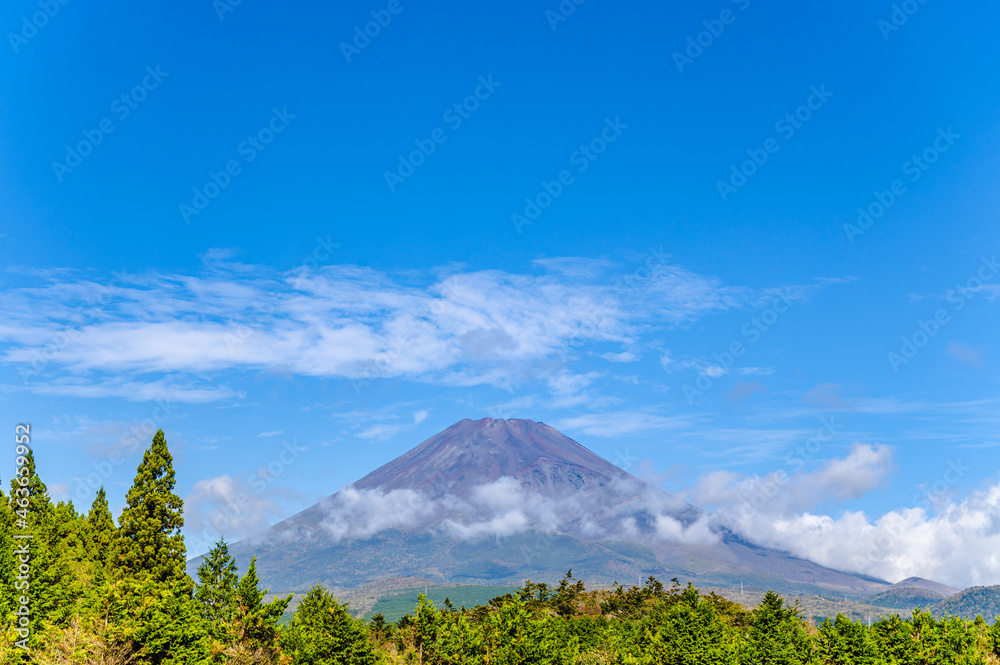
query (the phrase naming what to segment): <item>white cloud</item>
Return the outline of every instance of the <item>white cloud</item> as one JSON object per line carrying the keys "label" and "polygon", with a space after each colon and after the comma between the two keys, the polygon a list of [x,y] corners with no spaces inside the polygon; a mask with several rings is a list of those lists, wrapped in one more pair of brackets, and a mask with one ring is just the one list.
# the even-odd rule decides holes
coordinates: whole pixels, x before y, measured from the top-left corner
{"label": "white cloud", "polygon": [[[718,508],[721,515],[730,522],[741,519],[746,515],[783,514],[810,509],[827,501],[857,498],[886,484],[894,470],[892,447],[854,443],[845,458],[835,458],[827,461],[814,471],[801,471],[790,474],[783,469],[764,476],[745,476],[727,471],[713,471],[702,476],[697,485],[688,492],[688,497],[697,505]],[[795,458],[796,466],[804,461],[800,458]]]}
{"label": "white cloud", "polygon": [[437,505],[423,494],[413,490],[394,490],[390,491],[359,489],[348,487],[339,492],[323,504],[327,514],[321,526],[335,541],[369,536],[389,528],[410,526],[427,522],[432,519],[438,509]]}
{"label": "white cloud", "polygon": [[[626,537],[650,543],[717,543],[718,537],[711,529],[706,517],[686,526],[674,517],[684,506],[683,502],[655,491],[635,498],[609,510],[604,493],[573,493],[558,497],[544,495],[525,489],[519,480],[504,476],[496,481],[473,487],[465,499],[450,494],[432,501],[425,493],[412,490],[371,490],[348,487],[323,503],[326,516],[320,527],[335,541],[369,537],[384,529],[431,525],[439,532],[453,538],[474,539],[485,537],[506,537],[533,531],[562,531],[569,524],[579,524],[579,534],[591,538],[611,538]],[[647,488],[624,479],[615,486],[622,496],[630,496]],[[644,511],[653,518],[654,527],[651,531],[639,528],[634,515]]]}
{"label": "white cloud", "polygon": [[257,438],[268,438],[276,436],[285,433],[281,430],[274,431],[263,432],[256,434]]}
{"label": "white cloud", "polygon": [[242,391],[237,391],[224,386],[210,386],[190,381],[176,381],[167,379],[129,381],[114,379],[91,381],[75,377],[61,377],[29,384],[29,389],[38,394],[82,398],[119,398],[133,402],[162,400],[166,402],[187,403],[204,403],[227,399],[241,398],[246,394]]}
{"label": "white cloud", "polygon": [[813,471],[788,474],[781,470],[762,477],[719,471],[704,475],[687,496],[693,501],[717,508],[717,520],[759,545],[779,549],[831,568],[870,575],[894,582],[914,575],[936,580],[961,588],[975,584],[992,585],[1000,580],[1000,483],[958,500],[948,499],[947,492],[970,469],[955,461],[941,471],[941,478],[914,499],[914,505],[871,517],[860,511],[845,511],[838,516],[819,514],[811,511],[825,502],[856,498],[884,485],[893,471],[893,450],[885,446],[854,444],[846,457],[829,460]]}
{"label": "white cloud", "polygon": [[565,370],[561,370],[546,377],[546,382],[552,394],[558,397],[565,397],[574,396],[578,394],[593,382],[593,380],[602,375],[598,372],[589,372],[585,374],[575,374]]}
{"label": "white cloud", "polygon": [[375,424],[365,428],[354,434],[355,437],[363,439],[381,441],[386,440],[394,436],[402,430],[402,426],[394,425]]}
{"label": "white cloud", "polygon": [[241,477],[223,475],[197,482],[184,500],[185,535],[189,542],[189,552],[193,554],[207,549],[222,536],[229,542],[239,540],[262,531],[283,516],[283,509],[274,498],[276,494],[281,494],[282,490],[272,485],[267,493],[261,490],[262,481],[250,482]]}
{"label": "white cloud", "polygon": [[413,413],[414,424],[419,424],[427,418],[428,414],[428,410],[422,409],[423,410],[418,410]]}
{"label": "white cloud", "polygon": [[615,353],[608,352],[610,353],[601,354],[600,357],[611,362],[626,363],[636,362],[639,358],[635,353],[625,351],[627,352]]}
{"label": "white cloud", "polygon": [[610,438],[659,430],[680,428],[689,424],[691,420],[689,416],[675,416],[669,417],[643,411],[619,411],[566,418],[559,420],[555,426],[561,431],[579,432],[587,435]]}
{"label": "white cloud", "polygon": [[774,369],[770,367],[743,367],[738,369],[738,372],[743,375],[770,375],[774,373]]}
{"label": "white cloud", "polygon": [[781,548],[830,567],[868,574],[894,582],[912,576],[929,578],[961,588],[972,585],[994,585],[1000,580],[1000,484],[972,494],[960,502],[949,502],[933,513],[921,506],[894,510],[872,519],[861,512],[846,512],[838,517],[805,513],[783,517],[762,528],[754,539],[762,544]]}
{"label": "white cloud", "polygon": [[[209,252],[201,275],[151,273],[124,276],[105,286],[65,271],[46,274],[43,284],[0,292],[0,307],[5,313],[0,339],[7,347],[2,360],[38,373],[35,392],[86,397],[116,396],[134,400],[164,397],[192,402],[239,398],[239,392],[204,384],[205,377],[216,372],[244,370],[351,379],[359,384],[388,377],[456,386],[493,385],[506,388],[552,375],[543,364],[582,344],[636,342],[651,321],[685,324],[712,312],[755,306],[773,291],[730,287],[676,266],[657,266],[648,278],[626,285],[609,283],[605,262],[581,259],[542,260],[545,275],[516,274],[493,270],[446,274],[416,287],[413,274],[402,284],[389,274],[358,266],[332,266],[319,271],[276,274],[259,267],[235,263],[227,253]],[[622,363],[636,359],[629,351],[605,356]],[[552,388],[569,389],[557,380]]]}

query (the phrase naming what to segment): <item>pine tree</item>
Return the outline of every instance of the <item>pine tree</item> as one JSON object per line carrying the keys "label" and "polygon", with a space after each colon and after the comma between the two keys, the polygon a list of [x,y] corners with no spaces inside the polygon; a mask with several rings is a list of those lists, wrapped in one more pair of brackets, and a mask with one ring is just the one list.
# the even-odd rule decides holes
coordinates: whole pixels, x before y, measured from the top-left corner
{"label": "pine tree", "polygon": [[334,597],[318,584],[302,600],[289,627],[282,632],[282,647],[285,654],[291,657],[291,665],[373,665],[378,661],[373,647],[369,641],[364,623],[351,617],[346,606],[338,603]]}
{"label": "pine tree", "polygon": [[235,562],[224,539],[220,539],[207,554],[197,571],[198,585],[194,596],[202,606],[202,615],[210,624],[213,637],[221,640],[232,618],[237,585],[239,581]]}
{"label": "pine tree", "polygon": [[989,632],[993,654],[1000,660],[1000,616],[996,616],[993,624]]}
{"label": "pine tree", "polygon": [[9,620],[9,613],[14,610],[15,588],[14,570],[15,566],[14,551],[14,513],[5,494],[0,488],[0,635],[7,628]]}
{"label": "pine tree", "polygon": [[861,624],[854,622],[849,618],[839,613],[834,621],[826,620],[821,624],[817,637],[817,655],[828,665],[883,665],[885,661],[879,650],[871,630]]}
{"label": "pine tree", "polygon": [[744,665],[804,665],[810,661],[810,644],[804,624],[800,618],[798,607],[786,607],[782,598],[773,591],[767,591],[760,605],[751,613],[750,625],[746,632],[745,640],[740,659]]}
{"label": "pine tree", "polygon": [[283,615],[293,596],[262,603],[268,591],[259,589],[259,580],[256,569],[256,558],[252,557],[248,571],[239,581],[235,591],[235,625],[238,639],[245,649],[251,653],[260,652],[276,655],[278,634],[276,624]]}
{"label": "pine tree", "polygon": [[418,603],[415,609],[412,627],[413,648],[417,651],[419,663],[435,662],[438,648],[438,639],[444,623],[444,618],[435,607],[433,603],[427,599],[425,593],[419,593],[418,598]]}
{"label": "pine tree", "polygon": [[683,593],[665,598],[646,619],[636,622],[640,630],[630,647],[639,654],[647,654],[657,662],[669,665],[734,665],[739,661],[734,630],[719,615],[711,599],[701,597],[696,589],[689,583]]}
{"label": "pine tree", "polygon": [[369,630],[372,637],[376,643],[381,643],[392,636],[393,625],[387,622],[383,614],[380,612],[373,615],[369,622]]}
{"label": "pine tree", "polygon": [[912,622],[902,620],[898,615],[891,615],[876,622],[872,627],[872,632],[879,650],[889,665],[917,665],[918,646],[914,639]]}
{"label": "pine tree", "polygon": [[85,542],[92,561],[96,564],[99,571],[105,571],[110,561],[111,550],[115,537],[116,527],[109,507],[103,485],[99,490],[91,507],[86,520]]}
{"label": "pine tree", "polygon": [[193,582],[185,571],[185,546],[180,530],[183,525],[183,501],[174,493],[175,475],[164,435],[161,429],[155,435],[138,468],[134,482],[127,495],[126,502],[113,543],[111,576],[113,581],[106,604],[111,610],[109,638],[116,644],[129,645],[136,657],[135,662],[152,665],[192,665],[207,662],[209,636],[200,605],[192,598]]}
{"label": "pine tree", "polygon": [[112,555],[113,571],[116,579],[148,580],[159,583],[180,584],[190,593],[193,584],[185,572],[185,545],[180,530],[184,523],[182,512],[183,502],[174,492],[175,474],[163,430],[158,430],[140,464],[133,484],[126,497],[126,505],[120,518]]}
{"label": "pine tree", "polygon": [[[542,622],[535,619],[527,604],[519,599],[514,597],[505,600],[483,617],[482,621],[475,623],[471,643],[462,649],[480,654],[482,659],[473,661],[511,665],[522,663],[532,663],[553,662],[543,657],[545,646],[545,628]],[[455,640],[451,639],[446,647],[457,659],[450,662],[460,662],[461,654],[455,653]]]}
{"label": "pine tree", "polygon": [[572,616],[576,611],[578,603],[585,590],[584,583],[580,580],[576,580],[576,582],[571,584],[573,579],[572,574],[572,569],[570,569],[559,583],[552,598],[552,603],[556,611],[560,616],[567,617]]}
{"label": "pine tree", "polygon": [[16,596],[25,595],[29,598],[32,612],[30,627],[33,639],[38,637],[45,623],[65,626],[73,612],[81,590],[70,567],[70,550],[65,549],[60,539],[63,521],[70,517],[65,505],[58,512],[52,503],[46,486],[37,473],[33,451],[29,449],[24,456],[20,474],[11,480],[10,510],[13,514],[14,535],[30,536],[17,541],[16,546],[29,548],[27,580],[18,579],[13,588]]}
{"label": "pine tree", "polygon": [[[33,450],[29,449],[25,454],[21,473],[11,479],[11,493],[10,500],[11,506],[17,510],[26,510],[28,516],[34,516],[41,523],[51,524],[51,520],[43,518],[53,509],[47,488],[40,478],[37,473]],[[20,500],[27,499],[26,503]]]}

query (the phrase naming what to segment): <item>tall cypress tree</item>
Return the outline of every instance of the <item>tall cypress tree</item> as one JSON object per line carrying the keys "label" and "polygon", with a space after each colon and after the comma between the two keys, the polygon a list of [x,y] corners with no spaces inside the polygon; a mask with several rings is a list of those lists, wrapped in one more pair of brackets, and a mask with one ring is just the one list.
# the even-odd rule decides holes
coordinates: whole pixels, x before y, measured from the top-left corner
{"label": "tall cypress tree", "polygon": [[174,492],[175,475],[164,435],[161,429],[155,435],[138,468],[134,483],[127,495],[126,502],[113,543],[111,576],[113,581],[107,606],[114,608],[113,627],[109,637],[117,644],[130,645],[137,663],[152,665],[192,665],[207,662],[208,640],[207,630],[197,602],[192,598],[193,582],[185,571],[185,546],[180,530],[184,523],[182,514],[183,502]]}
{"label": "tall cypress tree", "polygon": [[182,513],[183,501],[174,493],[175,473],[163,431],[158,429],[138,468],[134,482],[126,497],[126,505],[120,518],[112,555],[113,572],[116,579],[148,580],[158,583],[180,583],[190,593],[193,583],[185,572],[185,545],[180,530],[184,523]]}
{"label": "tall cypress tree", "polygon": [[91,507],[86,520],[85,542],[91,559],[96,565],[98,578],[102,580],[110,560],[111,550],[116,534],[116,527],[109,507],[103,485],[99,490]]}
{"label": "tall cypress tree", "polygon": [[90,572],[91,567],[89,551],[86,546],[86,522],[84,517],[77,513],[71,501],[65,502],[61,501],[52,508],[52,539],[50,546],[58,561],[59,568],[63,571],[58,581],[64,587],[59,607],[60,613],[59,625],[67,625],[73,615],[82,612],[87,604],[92,604],[93,597],[87,598],[92,582]]}
{"label": "tall cypress tree", "polygon": [[[11,487],[10,506],[16,510],[22,510],[27,512],[25,518],[29,524],[34,524],[51,530],[53,523],[51,513],[53,508],[47,488],[37,473],[33,450],[29,449],[25,455],[24,471],[11,479]],[[21,478],[27,479],[22,484]],[[25,505],[22,499],[27,500]]]}
{"label": "tall cypress tree", "polygon": [[32,613],[30,626],[34,638],[42,628],[42,620],[58,625],[65,624],[72,614],[79,590],[69,564],[69,553],[62,546],[60,517],[70,518],[64,505],[58,512],[52,503],[46,486],[37,473],[33,451],[29,449],[24,456],[23,472],[11,480],[10,510],[13,514],[13,534],[31,536],[17,542],[17,546],[27,545],[30,551],[28,564],[27,587],[13,590],[16,596],[26,595],[29,599]]}
{"label": "tall cypress tree", "polygon": [[228,625],[232,618],[236,590],[239,579],[235,562],[224,539],[220,539],[208,553],[197,571],[198,583],[194,596],[201,605],[201,614],[208,621],[211,634],[217,640],[225,642],[228,638]]}

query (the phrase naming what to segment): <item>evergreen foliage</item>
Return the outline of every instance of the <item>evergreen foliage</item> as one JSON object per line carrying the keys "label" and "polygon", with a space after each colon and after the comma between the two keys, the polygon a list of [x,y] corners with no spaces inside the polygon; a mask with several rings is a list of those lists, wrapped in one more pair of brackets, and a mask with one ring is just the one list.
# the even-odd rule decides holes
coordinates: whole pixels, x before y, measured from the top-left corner
{"label": "evergreen foliage", "polygon": [[210,643],[208,629],[199,604],[192,596],[194,583],[185,571],[185,545],[179,529],[183,526],[182,501],[174,492],[175,474],[164,434],[160,429],[155,435],[138,468],[134,482],[126,496],[126,502],[113,543],[110,570],[112,583],[108,592],[113,620],[112,638],[114,643],[128,645],[134,650],[136,662],[152,665],[191,665],[206,661]]}
{"label": "evergreen foliage", "polygon": [[282,635],[281,645],[285,654],[291,657],[291,665],[374,665],[377,661],[376,653],[368,637],[364,623],[351,617],[346,605],[341,604],[321,586],[317,585],[311,589],[299,605],[292,622]]}
{"label": "evergreen foliage", "polygon": [[760,605],[751,612],[750,624],[747,630],[740,660],[744,665],[807,665],[811,659],[811,645],[805,625],[801,619],[799,608],[786,606],[782,598],[770,590],[765,595]]}
{"label": "evergreen foliage", "polygon": [[235,562],[224,539],[220,539],[205,556],[197,571],[198,583],[194,596],[201,605],[201,615],[209,623],[213,636],[217,639],[222,639],[233,616],[237,586],[239,579]]}
{"label": "evergreen foliage", "polygon": [[110,560],[112,545],[115,539],[116,529],[115,523],[109,508],[103,485],[98,491],[86,519],[86,525],[84,533],[84,541],[85,547],[91,558],[97,566],[102,577],[106,574]]}
{"label": "evergreen foliage", "polygon": [[185,546],[180,530],[184,523],[182,512],[182,501],[174,492],[175,474],[163,430],[158,430],[138,469],[134,482],[126,497],[126,506],[121,515],[113,549],[112,564],[115,579],[151,580],[155,583],[187,585],[189,591],[193,584],[185,573]]}
{"label": "evergreen foliage", "polygon": [[[814,628],[777,594],[769,591],[758,606],[749,610],[716,594],[705,594],[674,579],[669,587],[650,576],[640,587],[590,591],[570,571],[555,585],[527,580],[521,588],[472,608],[456,608],[447,598],[439,608],[421,593],[412,612],[393,624],[376,614],[367,625],[351,616],[349,608],[319,584],[302,599],[288,625],[278,627],[292,596],[264,602],[269,590],[261,588],[254,557],[242,577],[224,539],[214,545],[197,571],[197,584],[184,572],[183,504],[174,491],[174,469],[164,435],[158,431],[138,468],[117,528],[102,487],[83,516],[69,502],[53,504],[29,453],[24,456],[23,475],[13,479],[9,496],[0,491],[0,617],[0,664],[91,665],[907,665],[1000,665],[1000,621],[990,626],[982,618],[938,617],[917,608],[910,619],[884,616],[869,626],[840,615]],[[31,568],[27,590],[19,590],[14,535],[30,535]],[[30,594],[32,612],[27,650],[19,648],[15,611],[20,593]]]}

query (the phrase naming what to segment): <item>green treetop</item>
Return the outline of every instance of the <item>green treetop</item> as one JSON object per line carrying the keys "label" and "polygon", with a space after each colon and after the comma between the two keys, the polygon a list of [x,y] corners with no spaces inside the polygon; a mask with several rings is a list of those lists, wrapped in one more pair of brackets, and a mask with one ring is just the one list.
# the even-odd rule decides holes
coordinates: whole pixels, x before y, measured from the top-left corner
{"label": "green treetop", "polygon": [[809,638],[798,607],[788,607],[777,593],[768,590],[759,606],[751,612],[750,625],[746,633],[746,640],[741,662],[747,665],[804,665],[810,662],[811,650]]}
{"label": "green treetop", "polygon": [[99,490],[91,507],[86,520],[86,545],[92,559],[100,569],[104,569],[108,565],[116,530],[114,520],[109,509],[105,492],[103,485]]}
{"label": "green treetop", "polygon": [[224,539],[220,539],[207,554],[197,571],[198,585],[194,595],[201,605],[204,618],[213,624],[213,629],[230,620],[237,586],[239,579],[235,562]]}
{"label": "green treetop", "polygon": [[277,632],[276,623],[282,617],[293,596],[280,599],[276,599],[269,603],[262,603],[268,590],[260,590],[256,566],[256,558],[252,557],[248,571],[239,581],[235,591],[235,615],[238,638],[250,649],[272,649],[276,647]]}
{"label": "green treetop", "polygon": [[175,477],[171,456],[162,430],[158,430],[140,464],[133,484],[126,497],[126,505],[120,518],[112,555],[113,572],[117,579],[130,578],[140,581],[148,580],[163,583],[180,580],[190,593],[191,583],[185,572],[185,545],[180,530],[184,523],[182,512],[183,501],[174,493]]}
{"label": "green treetop", "polygon": [[365,623],[351,618],[346,605],[341,604],[321,586],[317,584],[303,599],[299,605],[290,626],[282,632],[282,648],[286,656],[290,656],[292,665],[375,665],[378,659],[373,646],[368,638]]}

